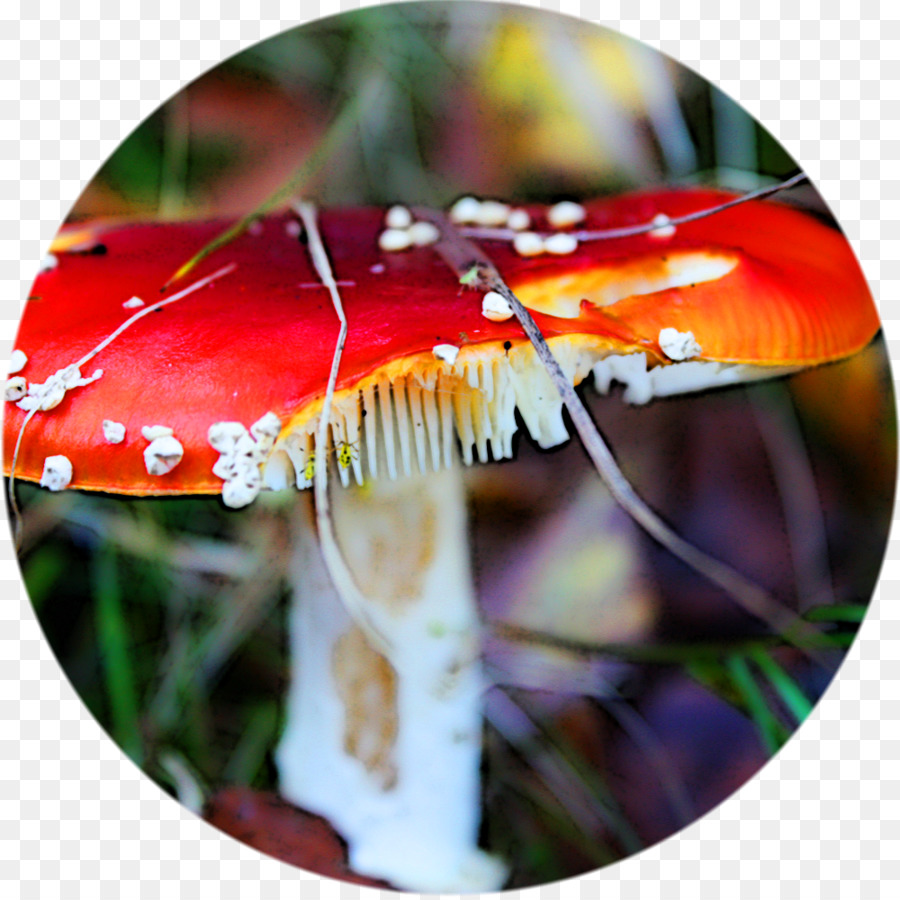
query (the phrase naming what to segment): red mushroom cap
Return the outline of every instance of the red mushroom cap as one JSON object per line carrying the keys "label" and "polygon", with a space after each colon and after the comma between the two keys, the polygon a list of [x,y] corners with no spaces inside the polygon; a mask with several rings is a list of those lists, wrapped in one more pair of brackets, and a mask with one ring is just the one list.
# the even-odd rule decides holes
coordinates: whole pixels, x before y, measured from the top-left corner
{"label": "red mushroom cap", "polygon": [[[84,367],[83,376],[102,368],[98,380],[70,391],[55,409],[36,413],[24,431],[15,477],[39,481],[46,457],[65,454],[73,465],[72,487],[138,495],[221,492],[222,480],[211,472],[219,456],[207,441],[210,425],[226,420],[250,425],[270,410],[286,425],[312,416],[324,392],[339,325],[333,308],[288,212],[268,217],[206,259],[179,282],[160,292],[175,270],[226,227],[228,222],[104,225],[93,252],[86,252],[82,225],[76,251],[58,253],[57,265],[37,276],[15,344],[29,359],[20,375],[37,384],[86,355],[136,311],[124,305],[135,296],[152,306],[227,265],[235,268],[208,285],[143,318],[123,332]],[[773,366],[814,364],[840,358],[861,349],[878,330],[878,316],[858,265],[843,235],[812,217],[773,202],[752,202],[675,229],[674,234],[585,242],[569,256],[519,257],[508,242],[484,241],[485,249],[534,315],[546,338],[574,334],[600,354],[645,351],[654,363],[668,363],[657,339],[663,327],[692,333],[702,349],[698,358]],[[366,375],[432,358],[432,347],[443,343],[498,353],[525,340],[517,321],[493,322],[482,316],[479,296],[463,288],[431,246],[387,254],[377,248],[384,212],[374,209],[322,210],[319,223],[341,290],[349,327],[337,390],[352,390]],[[598,229],[645,223],[661,213],[671,218],[716,205],[731,196],[719,192],[674,190],[631,195],[589,203],[583,228]],[[149,475],[142,455],[148,443],[142,427],[167,425],[184,448],[184,458],[167,474]],[[4,464],[7,475],[25,412],[7,401],[4,425]],[[110,444],[101,431],[104,419],[125,425],[124,441]]]}

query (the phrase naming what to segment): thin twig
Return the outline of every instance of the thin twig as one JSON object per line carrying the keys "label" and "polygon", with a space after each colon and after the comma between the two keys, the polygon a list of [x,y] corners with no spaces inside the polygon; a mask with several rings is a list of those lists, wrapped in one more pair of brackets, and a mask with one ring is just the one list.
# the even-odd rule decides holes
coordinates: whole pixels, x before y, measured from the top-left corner
{"label": "thin twig", "polygon": [[539,737],[541,730],[526,711],[505,690],[492,691],[485,704],[485,716],[509,744],[527,754],[528,763],[554,796],[559,799],[566,813],[581,830],[590,835],[598,835],[608,822],[603,813],[603,807],[582,792],[573,790],[573,785],[582,782],[570,761],[554,746],[544,732],[543,740]]}
{"label": "thin twig", "polygon": [[79,369],[104,349],[116,338],[142,318],[170,304],[180,300],[235,270],[237,263],[230,263],[171,296],[144,308],[128,319],[98,345],[79,360],[76,365]]}
{"label": "thin twig", "polygon": [[312,203],[300,201],[292,205],[303,224],[308,240],[308,249],[315,269],[323,284],[329,291],[340,325],[339,331],[315,438],[315,457],[317,461],[314,469],[313,484],[317,525],[322,555],[333,584],[348,612],[370,640],[373,646],[391,661],[392,655],[390,642],[372,619],[369,602],[357,585],[337,543],[327,486],[328,459],[325,451],[335,388],[348,327],[338,287],[318,228],[316,208]]}
{"label": "thin twig", "polygon": [[[634,226],[597,230],[587,230],[566,232],[581,242],[627,238],[658,230],[662,227],[672,227],[682,225],[708,217],[752,200],[760,199],[793,187],[809,177],[801,171],[785,181],[748,192],[738,197],[715,206],[678,217],[669,219],[662,225],[657,221]],[[460,227],[459,232],[463,237],[486,240],[512,241],[520,233],[510,229],[492,228]],[[541,232],[541,237],[548,237],[555,232]]]}
{"label": "thin twig", "polygon": [[574,426],[586,451],[615,499],[647,533],[673,554],[726,592],[748,612],[801,649],[826,669],[828,664],[815,648],[823,645],[823,635],[758,586],[729,566],[708,555],[683,538],[659,517],[636,492],[618,466],[609,447],[601,435],[577,392],[557,361],[530,313],[510,289],[490,259],[478,246],[463,238],[443,214],[419,206],[414,212],[417,218],[428,219],[440,229],[441,239],[434,247],[451,269],[471,287],[499,293],[507,300],[564,402]]}
{"label": "thin twig", "polygon": [[800,610],[804,612],[817,605],[833,606],[837,601],[831,579],[826,522],[819,500],[811,459],[804,442],[796,409],[788,389],[781,382],[770,386],[762,401],[759,393],[747,391],[747,396],[772,472],[781,503],[793,565],[793,570]]}
{"label": "thin twig", "polygon": [[500,621],[494,621],[490,623],[490,633],[500,641],[547,648],[575,658],[614,660],[624,660],[629,663],[661,666],[680,665],[697,658],[717,660],[726,655],[747,654],[755,646],[769,648],[775,645],[776,636],[760,636],[722,641],[694,641],[679,643],[600,643],[581,641],[544,631]]}
{"label": "thin twig", "polygon": [[[505,666],[501,655],[488,663],[487,672],[494,686],[509,686],[534,691],[550,690],[557,694],[566,693],[590,697],[605,708],[646,756],[675,814],[683,826],[696,817],[692,801],[676,767],[663,744],[643,717],[624,698],[610,679],[601,674],[590,655],[577,652],[566,652],[565,672],[543,653],[538,657],[525,657],[525,665]],[[532,642],[522,643],[531,650],[536,646]]]}

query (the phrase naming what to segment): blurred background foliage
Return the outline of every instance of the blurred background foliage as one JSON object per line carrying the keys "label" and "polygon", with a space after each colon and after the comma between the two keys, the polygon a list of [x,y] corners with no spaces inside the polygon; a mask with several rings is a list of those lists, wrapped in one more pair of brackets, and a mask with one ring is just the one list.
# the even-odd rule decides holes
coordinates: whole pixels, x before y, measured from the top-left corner
{"label": "blurred background foliage", "polygon": [[[576,443],[543,453],[520,437],[517,460],[469,472],[477,578],[486,621],[484,653],[493,685],[487,696],[484,843],[513,861],[512,887],[542,883],[596,868],[664,837],[723,800],[766,761],[802,721],[828,684],[866,609],[884,552],[892,499],[896,443],[893,401],[883,345],[879,341],[851,360],[774,382],[634,407],[585,391],[593,413],[639,492],[687,538],[756,579],[834,639],[827,671],[755,623],[720,593],[644,537],[611,502]],[[270,39],[230,59],[190,85],[135,129],[79,198],[70,219],[243,216],[287,184],[322,204],[447,203],[464,193],[536,202],[593,196],[661,183],[708,184],[746,190],[790,174],[797,166],[762,127],[704,79],[644,46],[581,22],[519,7],[458,2],[383,6],[317,22]],[[127,500],[65,492],[57,496],[19,484],[25,526],[21,562],[30,595],[52,647],[87,706],[133,760],[195,811],[223,785],[276,789],[272,759],[289,668],[284,651],[284,564],[289,542],[286,511],[309,496],[270,494],[239,514],[212,500]],[[812,187],[779,198],[828,216]],[[324,146],[319,163],[296,172]]]}
{"label": "blurred background foliage", "polygon": [[763,128],[708,82],[648,47],[576,20],[497,4],[465,3],[415,3],[374,8],[317,22],[267,40],[234,57],[192,83],[139,126],[107,162],[73,209],[73,217],[151,215],[165,218],[244,214],[285,182],[328,132],[344,107],[356,103],[351,134],[304,187],[304,194],[325,205],[406,202],[446,205],[464,192],[542,202],[560,195],[585,197],[661,182],[702,181],[741,189],[794,170],[795,165]]}

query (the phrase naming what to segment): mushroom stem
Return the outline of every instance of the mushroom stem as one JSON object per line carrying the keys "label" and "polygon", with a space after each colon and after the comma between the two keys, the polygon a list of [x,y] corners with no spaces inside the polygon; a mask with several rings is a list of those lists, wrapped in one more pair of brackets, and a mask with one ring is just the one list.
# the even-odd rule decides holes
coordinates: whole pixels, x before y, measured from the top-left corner
{"label": "mushroom stem", "polygon": [[391,662],[370,644],[343,606],[326,573],[308,503],[299,514],[292,569],[296,592],[289,623],[292,675],[284,735],[276,753],[283,796],[329,819],[348,843],[350,865],[356,872],[384,879],[403,889],[433,892],[471,892],[499,889],[507,875],[503,864],[478,849],[483,684],[479,648],[479,623],[470,571],[464,494],[459,468],[333,492],[334,528],[350,569],[370,600],[372,617],[392,644]]}

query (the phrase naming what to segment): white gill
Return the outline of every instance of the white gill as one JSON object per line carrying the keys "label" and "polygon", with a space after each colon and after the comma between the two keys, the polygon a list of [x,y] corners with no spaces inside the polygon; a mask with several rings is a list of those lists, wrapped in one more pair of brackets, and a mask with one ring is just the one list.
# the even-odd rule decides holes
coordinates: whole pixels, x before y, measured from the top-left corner
{"label": "white gill", "polygon": [[759,366],[698,360],[689,360],[672,365],[658,366],[648,370],[646,354],[639,353],[625,356],[611,355],[597,362],[593,367],[595,389],[602,394],[608,393],[614,381],[624,386],[623,400],[632,404],[644,404],[655,398],[698,391],[787,374],[798,371],[800,367]]}
{"label": "white gill", "polygon": [[[315,448],[317,417],[279,439],[262,472],[265,486],[273,490],[311,487],[315,467],[324,461],[335,468],[343,486],[380,477],[392,479],[451,468],[456,441],[464,464],[512,458],[517,423],[516,410],[530,435],[542,449],[556,446],[569,438],[558,393],[542,366],[535,363],[532,348],[522,345],[500,358],[470,360],[451,366],[438,360],[421,373],[370,382],[357,392],[334,401],[328,446],[323,450]],[[567,376],[576,385],[593,371],[595,388],[601,395],[609,392],[614,382],[624,386],[624,402],[642,405],[652,399],[786,374],[797,369],[789,367],[770,367],[691,360],[648,368],[644,353],[601,357],[597,351],[554,342],[553,351]]]}
{"label": "white gill", "polygon": [[[299,489],[310,487],[316,466],[328,461],[335,468],[344,486],[380,476],[392,479],[449,468],[454,457],[454,443],[458,440],[464,464],[511,458],[513,454],[513,438],[518,427],[515,413],[517,408],[531,437],[543,448],[554,446],[568,439],[559,395],[543,368],[535,362],[532,348],[521,347],[499,358],[469,360],[452,366],[438,361],[421,373],[375,381],[334,402],[328,446],[324,450],[314,447],[318,418],[310,419],[302,428],[281,436],[264,468],[264,483],[276,491],[294,483]],[[559,343],[553,349],[567,376],[576,384],[585,378],[598,358],[597,353]]]}

